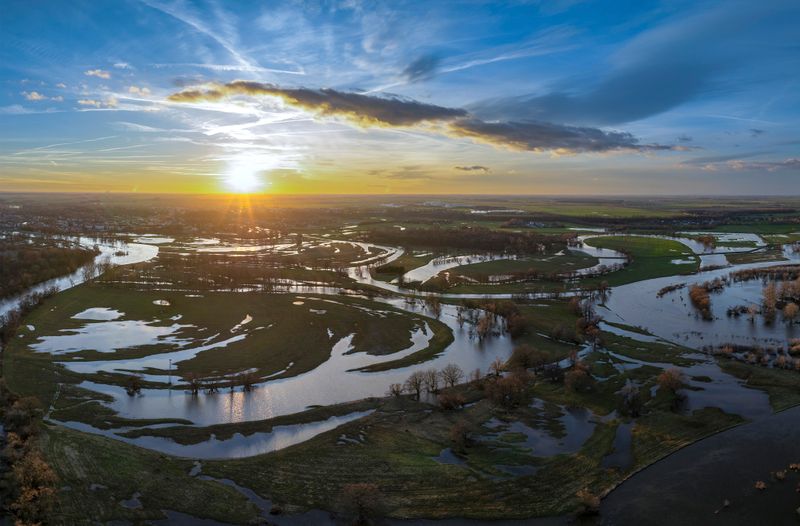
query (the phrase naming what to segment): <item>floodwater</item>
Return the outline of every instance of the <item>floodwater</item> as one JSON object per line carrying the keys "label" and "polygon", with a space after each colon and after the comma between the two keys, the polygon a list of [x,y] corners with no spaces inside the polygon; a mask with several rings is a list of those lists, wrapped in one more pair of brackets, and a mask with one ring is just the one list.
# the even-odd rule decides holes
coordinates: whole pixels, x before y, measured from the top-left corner
{"label": "floodwater", "polygon": [[[730,306],[759,304],[763,285],[760,280],[732,283],[720,292],[710,293],[713,321],[705,321],[698,315],[688,299],[688,290],[691,285],[727,276],[731,271],[747,268],[758,268],[800,262],[800,255],[787,249],[784,254],[788,261],[759,263],[703,272],[689,276],[672,276],[641,281],[616,287],[605,303],[605,307],[601,312],[608,321],[614,321],[641,328],[663,339],[696,349],[727,344],[752,345],[783,345],[791,338],[800,337],[800,327],[785,324],[779,321],[770,325],[765,324],[761,318],[752,324],[745,315],[738,318],[726,316],[726,311]],[[662,288],[684,283],[685,287],[658,297],[658,293]]]}
{"label": "floodwater", "polygon": [[474,254],[472,255],[450,256],[434,258],[425,265],[416,268],[408,272],[403,275],[403,281],[408,282],[419,282],[424,283],[437,275],[443,271],[460,266],[505,259],[516,259],[515,255],[495,254]]}
{"label": "floodwater", "polygon": [[[481,342],[470,336],[468,329],[458,326],[456,306],[443,305],[441,320],[453,330],[455,341],[438,357],[421,364],[378,372],[362,372],[355,370],[370,365],[396,360],[426,348],[433,334],[427,325],[414,331],[411,338],[412,344],[407,349],[388,355],[376,356],[365,353],[351,353],[353,335],[346,336],[333,344],[330,358],[313,370],[295,376],[273,380],[257,385],[249,393],[238,391],[231,394],[205,395],[193,396],[188,392],[171,389],[143,389],[141,396],[129,397],[120,386],[84,382],[81,386],[115,397],[109,406],[126,418],[179,418],[191,420],[197,425],[205,425],[266,419],[302,411],[310,406],[347,402],[370,397],[384,396],[391,383],[402,383],[412,371],[422,368],[440,368],[449,363],[458,363],[466,373],[478,368],[485,372],[495,358],[507,359],[513,347],[509,337],[505,335],[488,338]],[[111,361],[104,363],[67,363],[71,369],[88,372],[103,369],[115,363]],[[389,300],[395,307],[404,308],[415,313],[425,313],[424,307],[417,302],[409,304],[401,300]],[[163,358],[156,356],[126,362],[125,367],[143,368],[157,359],[163,368]],[[177,352],[193,355],[195,350],[188,348]]]}
{"label": "floodwater", "polygon": [[[380,356],[351,352],[353,334],[332,343],[330,358],[315,369],[296,376],[265,381],[251,391],[195,395],[176,389],[143,389],[140,396],[129,397],[121,387],[84,381],[82,386],[114,397],[108,405],[125,418],[183,418],[201,426],[266,419],[302,411],[311,406],[332,404],[385,395],[390,383],[402,383],[412,371],[422,368],[440,368],[449,363],[458,363],[466,373],[475,369],[486,370],[495,358],[507,359],[513,347],[508,335],[498,335],[480,342],[471,335],[468,327],[458,326],[456,306],[442,305],[441,321],[452,329],[455,340],[437,357],[422,364],[371,373],[356,370],[363,367],[402,358],[427,347],[433,332],[426,326],[414,330],[409,348],[390,355]],[[177,349],[139,359],[64,362],[65,366],[76,372],[120,371],[133,372],[168,368],[170,363],[193,358],[200,351],[223,347],[248,336],[249,315],[230,331],[235,335],[218,342],[205,341],[195,342],[180,339],[180,329],[189,326],[177,324],[159,327],[143,321],[117,319],[124,314],[102,306],[75,315],[89,322],[78,329],[65,329],[63,334],[40,338],[33,348],[57,354],[92,348],[105,353],[119,348],[170,343]],[[636,339],[658,338],[699,348],[717,339],[764,337],[784,340],[789,335],[775,332],[790,329],[753,325],[743,319],[731,320],[724,316],[710,324],[696,317],[684,297],[685,289],[657,298],[657,292],[666,285],[687,281],[704,281],[728,273],[728,268],[689,276],[672,276],[616,287],[606,303],[605,317],[610,320],[648,329],[655,337],[636,335]],[[739,380],[722,373],[713,361],[705,359],[685,369],[687,375],[711,377],[711,382],[691,382],[698,390],[688,391],[688,410],[712,406],[753,419],[770,413],[768,401],[764,392],[745,388]],[[260,453],[305,435],[300,426],[296,429],[235,437],[229,441],[210,440],[194,446],[181,446],[168,440],[144,436],[135,443],[168,453],[185,455],[177,449],[192,447],[192,456],[210,458],[230,449],[229,457]],[[593,431],[596,421],[586,409],[568,409],[560,419],[567,433],[560,438],[516,422],[503,432],[521,432],[526,438],[526,445],[542,456],[577,451]],[[403,254],[403,249],[353,242],[370,255],[347,269],[352,278],[400,294],[408,290],[370,278],[370,267],[391,262]],[[144,261],[158,254],[158,246],[120,243],[100,247],[117,265]],[[506,256],[460,256],[430,263],[409,273],[405,278],[423,281],[447,268]],[[716,311],[761,293],[756,281],[733,286],[712,298]],[[619,263],[624,254],[584,244],[580,250],[599,259],[598,265]],[[422,301],[380,298],[376,299],[412,313],[431,315]],[[264,249],[264,246],[217,245],[218,240],[202,240],[194,248],[232,251]],[[309,294],[335,294],[339,289],[287,284],[287,290]],[[441,297],[510,298],[511,294],[440,295]],[[708,250],[693,240],[678,238],[697,255]],[[327,421],[309,426],[309,433],[339,423]],[[271,250],[295,250],[296,245],[270,246]],[[642,365],[626,357],[615,357],[634,367]],[[143,375],[147,380],[164,382],[164,376]],[[739,267],[778,265],[774,262]],[[98,433],[109,433],[71,422]],[[78,284],[64,277],[62,283]],[[629,333],[621,329],[609,329],[618,333]],[[787,251],[796,261],[800,256]]]}
{"label": "floodwater", "polygon": [[[229,439],[218,439],[212,435],[210,439],[194,444],[181,444],[168,438],[152,436],[143,436],[135,438],[124,437],[116,434],[125,430],[102,430],[77,422],[58,422],[62,425],[75,429],[103,435],[149,449],[176,456],[199,459],[223,459],[248,457],[280,450],[306,441],[318,435],[369,415],[374,410],[369,410],[334,416],[322,421],[288,425],[275,425],[270,432],[257,432],[247,435],[236,433]],[[230,396],[225,393],[219,393],[214,396]]]}
{"label": "floodwater", "polygon": [[41,336],[36,343],[30,345],[30,348],[38,352],[47,352],[55,355],[89,350],[93,350],[103,353],[113,353],[119,349],[132,348],[149,345],[172,345],[180,347],[188,344],[191,340],[178,337],[179,330],[192,326],[174,323],[168,326],[155,325],[151,322],[137,320],[91,322],[77,329],[63,329],[58,332],[65,333],[53,336]]}
{"label": "floodwater", "polygon": [[125,313],[113,309],[102,307],[90,308],[83,311],[72,316],[73,319],[100,321],[108,321],[117,319],[125,315]]}
{"label": "floodwater", "polygon": [[558,436],[545,428],[531,427],[520,421],[506,422],[494,418],[485,424],[494,432],[482,436],[481,440],[489,440],[493,443],[507,433],[521,434],[525,440],[512,442],[513,446],[531,449],[531,455],[538,457],[547,457],[559,454],[569,454],[577,452],[593,433],[598,420],[592,412],[585,408],[575,407],[561,408],[563,415],[557,419],[563,428]]}
{"label": "floodwater", "polygon": [[[800,416],[800,406],[742,425],[690,445],[632,476],[603,500],[601,508],[601,523],[610,526],[634,524],[663,525],[751,525],[756,524],[797,525],[797,508],[800,503],[796,489],[800,474],[790,471],[784,481],[774,480],[769,473],[787,469],[790,463],[800,462],[800,426],[796,425]],[[766,481],[768,488],[762,491],[753,487],[758,480]],[[722,507],[726,499],[731,505]]]}
{"label": "floodwater", "polygon": [[632,466],[634,461],[632,451],[632,434],[634,422],[623,422],[618,425],[615,435],[612,452],[607,455],[603,458],[601,463],[602,467],[611,468],[616,468],[622,471],[626,471]]}

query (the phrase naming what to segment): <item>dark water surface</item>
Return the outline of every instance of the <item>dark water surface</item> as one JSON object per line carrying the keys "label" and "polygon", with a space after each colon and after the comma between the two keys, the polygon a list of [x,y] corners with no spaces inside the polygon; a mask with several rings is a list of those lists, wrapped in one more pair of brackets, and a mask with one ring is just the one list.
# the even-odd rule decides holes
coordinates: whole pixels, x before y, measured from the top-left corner
{"label": "dark water surface", "polygon": [[[603,499],[600,522],[604,525],[705,525],[709,524],[740,525],[795,525],[800,523],[800,515],[795,511],[800,505],[800,494],[796,491],[800,478],[800,473],[789,471],[785,481],[773,480],[769,473],[787,469],[790,463],[800,462],[800,406],[737,427],[692,444],[633,476]],[[754,486],[759,479],[767,482],[767,490],[757,490]],[[726,498],[731,504],[723,508]]]}

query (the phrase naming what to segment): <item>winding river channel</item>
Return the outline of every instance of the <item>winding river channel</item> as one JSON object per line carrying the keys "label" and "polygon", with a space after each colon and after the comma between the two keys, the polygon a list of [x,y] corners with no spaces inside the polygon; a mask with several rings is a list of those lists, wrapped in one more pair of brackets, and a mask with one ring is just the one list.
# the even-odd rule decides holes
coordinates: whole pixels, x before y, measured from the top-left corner
{"label": "winding river channel", "polygon": [[[123,417],[137,419],[188,419],[198,426],[261,420],[299,412],[311,406],[339,403],[384,395],[391,383],[402,383],[419,365],[365,373],[358,368],[408,356],[426,347],[433,333],[428,326],[414,332],[409,348],[388,356],[374,356],[363,353],[350,354],[352,334],[331,342],[330,359],[304,374],[262,382],[251,392],[220,393],[198,397],[178,389],[144,389],[141,396],[129,397],[121,387],[85,381],[80,386],[114,397],[107,404]],[[800,262],[800,254],[784,246],[785,261],[738,265],[685,276],[680,275],[651,279],[614,287],[600,312],[606,320],[645,329],[655,337],[694,349],[729,343],[763,345],[783,343],[800,335],[800,330],[780,324],[767,325],[724,316],[727,307],[758,302],[761,294],[761,281],[734,283],[712,297],[714,321],[705,321],[693,312],[686,293],[688,285],[726,276],[730,271]],[[720,464],[730,456],[744,454],[743,446],[730,446],[730,440],[754,441],[770,434],[797,414],[797,409],[773,416],[764,392],[746,388],[740,381],[723,373],[710,358],[697,353],[698,363],[687,370],[693,376],[709,376],[713,381],[702,384],[703,391],[690,393],[691,409],[713,405],[756,421],[692,445],[639,473],[610,495],[604,505],[604,523],[628,524],[637,502],[653,504],[661,479],[675,485],[669,490],[675,496],[704,493],[693,483],[682,487],[670,471],[692,466],[702,471],[707,468],[709,480],[725,480]],[[111,437],[170,454],[201,459],[250,456],[293,445],[369,413],[359,412],[301,425],[276,426],[270,433],[236,434],[230,440],[211,440],[188,446],[158,437],[123,438],[118,434],[128,429],[101,430],[77,422],[59,422],[66,426]],[[486,370],[496,358],[506,359],[512,351],[512,341],[503,333],[480,341],[458,319],[457,307],[444,304],[439,319],[453,331],[454,341],[436,357],[424,364],[424,368],[440,368],[449,363],[458,363],[464,371]],[[372,278],[370,267],[394,261],[404,254],[400,248],[358,243],[371,256],[350,266],[346,271],[353,280],[395,294],[391,297],[379,297],[374,300],[410,313],[432,316],[424,301],[409,296],[438,296],[444,298],[513,298],[514,294],[425,294]],[[149,261],[159,254],[157,243],[171,243],[171,239],[140,237],[136,243],[105,243],[87,237],[76,240],[85,247],[97,246],[100,252],[95,261],[123,265]],[[671,238],[683,244],[707,266],[728,265],[726,254],[736,250],[727,248],[714,251],[689,238]],[[409,273],[416,281],[423,281],[446,268],[499,257],[478,258],[464,255],[438,265],[431,263]],[[288,284],[280,291],[296,294],[299,302],[308,297],[334,299],[341,288]],[[598,265],[618,263],[625,255],[591,246],[591,236],[581,236],[583,252],[600,259]],[[29,293],[55,286],[63,290],[94,276],[82,271],[35,286]],[[113,362],[68,363],[77,372],[94,372],[114,367]],[[161,367],[166,355],[143,358],[138,366]],[[16,307],[19,297],[0,302],[0,314]],[[641,498],[626,510],[631,491],[642,491]],[[707,490],[710,507],[714,498],[733,492]],[[742,233],[739,238],[763,247],[763,241]],[[197,242],[196,250],[212,250],[213,242]],[[664,287],[687,285],[666,294],[658,294]],[[781,451],[788,451],[790,440],[781,438]],[[714,444],[728,441],[728,449],[714,449]],[[196,347],[176,352],[191,354],[203,350]],[[800,431],[790,431],[796,444]],[[669,510],[668,501],[664,499],[663,513]],[[220,247],[237,253],[237,247]],[[630,366],[637,366],[636,360],[627,359]],[[777,464],[777,450],[770,453]]]}

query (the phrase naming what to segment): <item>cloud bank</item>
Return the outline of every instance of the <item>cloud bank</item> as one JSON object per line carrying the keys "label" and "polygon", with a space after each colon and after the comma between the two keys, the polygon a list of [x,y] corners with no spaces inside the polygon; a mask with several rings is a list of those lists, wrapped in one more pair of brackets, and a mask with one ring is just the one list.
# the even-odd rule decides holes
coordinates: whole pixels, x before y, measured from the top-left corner
{"label": "cloud bank", "polygon": [[279,98],[289,105],[321,116],[342,118],[361,127],[403,127],[426,126],[426,130],[460,138],[465,138],[495,146],[524,151],[569,153],[623,151],[670,150],[670,146],[640,144],[637,138],[627,132],[607,131],[596,128],[565,125],[535,120],[519,121],[484,121],[468,113],[466,109],[445,107],[397,97],[382,97],[332,89],[286,88],[272,84],[241,80],[223,84],[212,84],[205,88],[183,90],[168,96],[169,101],[181,103],[214,102],[235,96],[270,96]]}

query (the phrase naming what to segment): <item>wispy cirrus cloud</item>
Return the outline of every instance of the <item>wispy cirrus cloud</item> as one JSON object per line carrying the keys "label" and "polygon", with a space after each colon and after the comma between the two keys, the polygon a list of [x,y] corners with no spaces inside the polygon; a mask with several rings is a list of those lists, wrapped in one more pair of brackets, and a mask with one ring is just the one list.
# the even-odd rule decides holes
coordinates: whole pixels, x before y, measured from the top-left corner
{"label": "wispy cirrus cloud", "polygon": [[[226,51],[236,63],[240,67],[258,68],[259,65],[239,50],[233,34],[230,29],[227,35],[222,31],[218,31],[211,27],[206,21],[207,17],[203,18],[176,4],[168,4],[156,2],[149,0],[141,0],[143,4],[148,6],[179,21],[188,26],[198,33],[212,40]],[[218,8],[215,19],[225,21],[226,15]]]}
{"label": "wispy cirrus cloud", "polygon": [[792,157],[777,161],[753,161],[733,160],[726,162],[727,166],[735,170],[751,170],[762,171],[760,170],[771,172],[783,170],[788,170],[800,172],[800,158],[796,158]]}
{"label": "wispy cirrus cloud", "polygon": [[[486,119],[523,118],[595,126],[614,125],[636,121],[660,114],[699,98],[739,87],[740,80],[732,74],[746,67],[758,68],[768,55],[782,51],[777,43],[790,34],[796,34],[796,28],[786,23],[788,17],[796,8],[796,2],[781,0],[770,2],[738,2],[733,1],[712,9],[698,9],[688,16],[684,13],[631,39],[611,56],[609,62],[597,75],[597,80],[577,76],[563,81],[561,86],[547,92],[492,98],[475,103],[470,109],[477,115]],[[793,66],[788,62],[786,67],[763,73],[770,76],[781,75]]]}
{"label": "wispy cirrus cloud", "polygon": [[402,77],[409,82],[415,82],[428,79],[434,76],[440,65],[441,59],[437,54],[427,54],[419,57],[406,66],[401,74]]}
{"label": "wispy cirrus cloud", "polygon": [[167,97],[170,102],[186,103],[219,102],[228,97],[243,96],[270,96],[279,98],[288,105],[325,117],[339,117],[362,127],[405,127],[426,126],[426,130],[454,137],[466,138],[494,146],[523,151],[568,153],[626,151],[670,150],[674,147],[655,144],[642,144],[630,133],[536,121],[509,121],[487,122],[474,117],[462,108],[450,108],[397,97],[381,97],[332,89],[287,88],[253,81],[235,81],[225,84],[212,84],[205,88],[183,90]]}
{"label": "wispy cirrus cloud", "polygon": [[200,63],[156,63],[152,67],[161,68],[196,68],[207,69],[212,71],[229,72],[260,73],[277,73],[293,75],[306,75],[305,71],[301,68],[295,70],[272,67],[265,67],[256,65],[238,64],[222,64]]}

